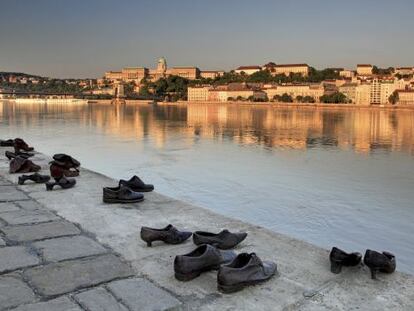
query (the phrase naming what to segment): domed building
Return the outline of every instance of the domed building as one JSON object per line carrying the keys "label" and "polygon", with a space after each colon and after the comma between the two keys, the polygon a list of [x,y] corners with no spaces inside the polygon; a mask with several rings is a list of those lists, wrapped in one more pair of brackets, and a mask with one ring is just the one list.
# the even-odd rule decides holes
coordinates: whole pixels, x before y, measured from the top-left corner
{"label": "domed building", "polygon": [[104,78],[112,82],[120,81],[129,82],[133,82],[137,85],[141,84],[142,79],[146,79],[152,81],[156,81],[161,78],[165,78],[172,75],[177,76],[191,80],[197,79],[201,77],[206,78],[214,78],[223,74],[224,74],[224,71],[200,71],[200,69],[194,66],[173,67],[169,69],[167,67],[167,63],[166,58],[162,57],[157,60],[156,68],[150,69],[143,67],[130,67],[124,68],[120,71],[110,71],[106,72]]}

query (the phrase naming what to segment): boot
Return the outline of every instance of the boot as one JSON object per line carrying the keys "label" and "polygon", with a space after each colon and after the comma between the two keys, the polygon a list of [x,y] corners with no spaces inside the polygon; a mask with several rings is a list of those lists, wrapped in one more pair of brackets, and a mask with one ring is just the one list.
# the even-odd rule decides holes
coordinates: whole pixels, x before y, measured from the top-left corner
{"label": "boot", "polygon": [[15,153],[19,153],[21,150],[26,151],[33,151],[34,149],[33,147],[29,147],[27,143],[22,139],[20,138],[16,138],[14,141],[14,145]]}

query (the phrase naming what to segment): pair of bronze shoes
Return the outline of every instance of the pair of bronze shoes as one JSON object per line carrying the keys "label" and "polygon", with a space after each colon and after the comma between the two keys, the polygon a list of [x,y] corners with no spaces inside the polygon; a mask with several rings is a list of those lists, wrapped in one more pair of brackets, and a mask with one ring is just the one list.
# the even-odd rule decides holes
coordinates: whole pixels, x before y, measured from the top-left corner
{"label": "pair of bronze shoes", "polygon": [[154,186],[151,184],[147,184],[142,181],[139,177],[135,175],[128,180],[120,180],[117,187],[103,187],[103,203],[135,203],[140,202],[144,200],[144,196],[141,192],[149,192],[154,190]]}
{"label": "pair of bronze shoes", "polygon": [[[377,272],[389,273],[393,273],[396,268],[396,259],[394,255],[390,253],[385,251],[381,253],[376,251],[367,249],[365,253],[363,261],[366,266],[370,269],[371,273],[371,278],[376,279]],[[329,256],[331,264],[331,272],[337,274],[341,272],[343,266],[346,267],[356,266],[361,263],[362,258],[362,254],[357,252],[352,253],[348,253],[334,246],[331,251]]]}
{"label": "pair of bronze shoes", "polygon": [[231,293],[239,291],[246,287],[259,284],[267,281],[277,273],[277,263],[269,261],[263,261],[254,253],[241,253],[237,255],[234,251],[226,250],[220,250],[212,245],[208,244],[203,244],[188,254],[176,256],[174,262],[175,279],[182,281],[189,281],[208,271],[214,270],[218,270],[217,279],[217,286],[218,290],[224,293]]}
{"label": "pair of bronze shoes", "polygon": [[193,233],[188,231],[180,231],[172,225],[171,224],[161,229],[150,228],[150,227],[141,227],[141,239],[145,241],[148,246],[152,246],[152,242],[157,241],[162,241],[168,244],[178,244],[182,243],[192,236],[194,244],[199,245],[208,244],[221,249],[229,249],[233,248],[240,243],[247,237],[247,233],[233,233],[225,229],[218,233],[213,233],[201,231],[197,231]]}
{"label": "pair of bronze shoes", "polygon": [[68,189],[74,187],[76,184],[76,180],[73,178],[66,178],[69,177],[74,177],[79,176],[79,172],[80,162],[74,158],[66,154],[60,153],[62,154],[55,154],[53,157],[53,161],[50,162],[50,169],[51,177],[54,178],[54,182],[51,181],[46,183],[46,190],[51,191],[55,186],[59,186],[63,189]]}

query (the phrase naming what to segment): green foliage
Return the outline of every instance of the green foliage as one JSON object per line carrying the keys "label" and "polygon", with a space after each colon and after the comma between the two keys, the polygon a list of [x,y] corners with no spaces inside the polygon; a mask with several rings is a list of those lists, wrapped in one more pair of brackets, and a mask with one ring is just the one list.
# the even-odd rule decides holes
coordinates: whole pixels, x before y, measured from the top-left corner
{"label": "green foliage", "polygon": [[296,97],[296,101],[300,103],[315,103],[315,99],[313,97],[309,96],[300,96],[300,95]]}
{"label": "green foliage", "polygon": [[394,105],[399,101],[399,95],[397,91],[394,91],[389,97],[388,99],[391,104]]}
{"label": "green foliage", "polygon": [[167,98],[172,101],[183,100],[187,99],[187,88],[189,84],[189,80],[178,76],[170,76],[167,78],[161,78],[154,82],[149,82],[143,79],[141,82],[143,83],[140,89],[139,95],[146,98]]}
{"label": "green foliage", "polygon": [[266,83],[267,82],[271,82],[273,78],[270,72],[271,71],[265,70],[260,70],[262,71],[258,71],[246,77],[246,82],[256,83],[260,83],[262,82]]}
{"label": "green foliage", "polygon": [[383,75],[390,75],[394,72],[394,68],[393,67],[383,68],[378,68],[377,66],[373,66],[372,74]]}
{"label": "green foliage", "polygon": [[293,101],[293,100],[292,96],[286,93],[282,94],[284,95],[276,95],[272,98],[276,101],[281,102],[292,103]]}
{"label": "green foliage", "polygon": [[348,99],[347,99],[346,95],[340,92],[335,92],[335,93],[328,95],[324,95],[320,97],[320,101],[324,103],[348,103]]}

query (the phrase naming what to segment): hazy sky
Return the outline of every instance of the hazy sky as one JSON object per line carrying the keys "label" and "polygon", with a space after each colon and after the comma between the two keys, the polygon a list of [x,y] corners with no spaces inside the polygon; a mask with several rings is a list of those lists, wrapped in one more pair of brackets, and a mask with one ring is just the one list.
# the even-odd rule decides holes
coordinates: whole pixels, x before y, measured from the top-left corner
{"label": "hazy sky", "polygon": [[142,66],[153,68],[159,56],[165,56],[169,66],[195,65],[202,69],[231,69],[237,66],[263,64],[269,61],[280,63],[307,63],[318,68],[333,66],[340,67],[354,67],[356,63],[372,63],[382,66],[414,65],[414,0],[204,0],[69,0],[0,0],[0,71],[19,71],[55,77],[101,77],[106,70],[116,70],[126,66]]}

